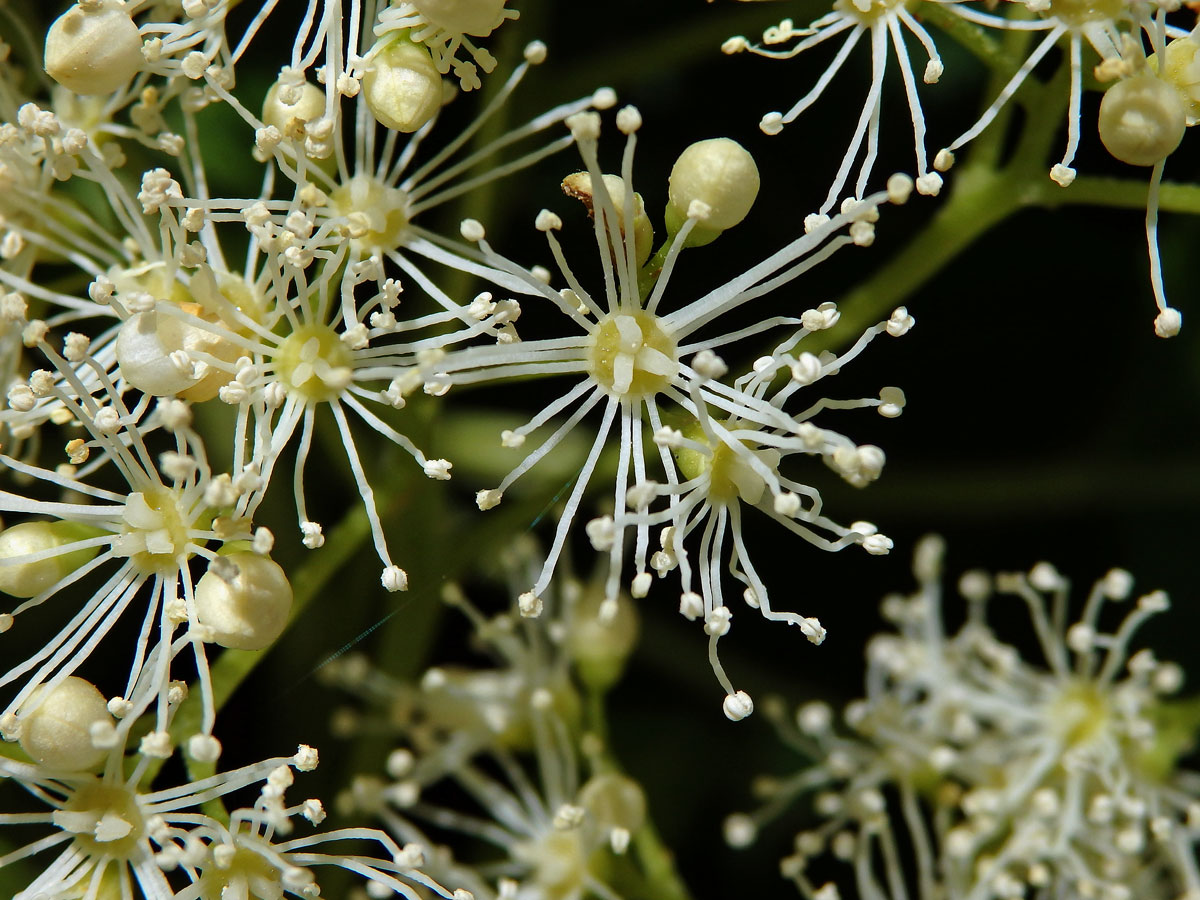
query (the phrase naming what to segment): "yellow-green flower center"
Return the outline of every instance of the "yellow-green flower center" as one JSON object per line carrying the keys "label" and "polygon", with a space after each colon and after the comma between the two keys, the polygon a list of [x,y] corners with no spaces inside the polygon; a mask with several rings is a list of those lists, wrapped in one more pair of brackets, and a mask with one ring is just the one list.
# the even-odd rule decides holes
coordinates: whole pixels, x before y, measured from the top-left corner
{"label": "yellow-green flower center", "polygon": [[146,574],[177,569],[179,556],[185,555],[192,523],[182,507],[180,492],[171,488],[159,487],[131,493],[122,512],[124,529],[114,545],[114,553],[130,558]]}
{"label": "yellow-green flower center", "polygon": [[145,823],[133,792],[126,787],[107,785],[96,779],[79,789],[63,808],[53,813],[53,822],[63,830],[76,834],[75,839],[88,856],[98,858],[105,856],[118,859],[129,859],[138,854],[145,835]]}
{"label": "yellow-green flower center", "polygon": [[311,324],[301,327],[283,340],[275,357],[275,366],[279,380],[290,393],[298,394],[307,402],[330,401],[342,393],[352,380],[352,354],[333,329],[324,325]]}
{"label": "yellow-green flower center", "polygon": [[1105,733],[1112,721],[1107,698],[1094,684],[1083,682],[1070,685],[1054,700],[1047,713],[1067,747],[1076,748],[1087,746]]}
{"label": "yellow-green flower center", "polygon": [[409,225],[407,194],[402,190],[386,185],[374,178],[360,175],[337,187],[329,197],[338,214],[346,218],[350,229],[351,238],[366,248],[389,250],[399,246]]}
{"label": "yellow-green flower center", "polygon": [[[707,472],[709,481],[708,499],[716,505],[726,505],[738,501],[753,505],[760,501],[767,487],[766,481],[755,469],[747,457],[752,454],[772,471],[778,466],[780,452],[772,448],[755,450],[751,441],[741,441],[746,451],[738,452],[723,442],[718,441],[716,446],[708,453],[686,447],[677,449],[674,455],[680,471],[689,481]],[[708,440],[697,422],[683,431],[688,438],[708,445]]]}
{"label": "yellow-green flower center", "polygon": [[587,349],[588,373],[609,393],[616,396],[640,397],[662,392],[679,370],[675,341],[663,328],[659,319],[651,313],[639,310],[634,312],[618,312],[601,319],[590,336]]}

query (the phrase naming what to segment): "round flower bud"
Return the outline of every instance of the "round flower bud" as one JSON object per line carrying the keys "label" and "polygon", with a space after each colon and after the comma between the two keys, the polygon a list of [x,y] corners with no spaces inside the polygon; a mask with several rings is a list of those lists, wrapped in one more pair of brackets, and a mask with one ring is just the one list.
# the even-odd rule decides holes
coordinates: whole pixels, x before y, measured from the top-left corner
{"label": "round flower bud", "polygon": [[635,606],[626,595],[620,594],[614,603],[605,603],[601,590],[584,590],[572,616],[567,637],[567,648],[580,679],[591,688],[602,692],[621,678],[625,663],[637,640],[638,622]]}
{"label": "round flower bud", "polygon": [[594,775],[580,790],[578,801],[591,815],[597,824],[604,830],[618,828],[635,833],[644,822],[646,810],[646,798],[640,786],[630,778],[613,772]]}
{"label": "round flower bud", "polygon": [[112,727],[113,721],[104,698],[94,685],[79,677],[69,676],[50,690],[39,688],[25,704],[32,711],[18,714],[20,725],[20,745],[25,752],[39,763],[53,769],[76,771],[93,768],[105,757],[107,751],[92,744],[92,730],[96,725]]}
{"label": "round flower bud", "polygon": [[412,6],[416,8],[424,19],[450,33],[480,36],[487,35],[504,21],[503,8],[507,0],[410,0]]}
{"label": "round flower bud", "polygon": [[[219,333],[195,326],[171,315],[150,311],[133,316],[121,325],[114,350],[121,373],[129,384],[147,394],[155,396],[178,396],[183,399],[195,401],[210,399],[230,378],[229,374],[208,368],[199,370],[185,359],[182,365],[172,354],[182,351],[187,354],[196,351],[221,357],[230,356],[228,344]],[[187,310],[197,313],[199,308]]]}
{"label": "round flower bud", "polygon": [[695,201],[707,208],[707,216],[696,224],[687,242],[688,246],[698,246],[711,242],[723,231],[741,222],[752,207],[760,187],[760,177],[753,157],[739,143],[727,138],[716,138],[697,142],[685,149],[675,162],[669,180],[669,200],[666,211],[667,228],[673,233],[683,226]]}
{"label": "round flower bud", "polygon": [[[644,209],[644,205],[641,195],[633,192],[633,210],[636,257],[639,266],[646,262],[653,248],[653,227]],[[562,188],[565,194],[584,203],[590,212],[594,215],[594,195],[591,176],[584,171],[570,175],[562,181]],[[616,214],[618,227],[623,237],[625,228],[624,202],[625,198],[625,181],[619,176],[606,174],[602,176],[604,185],[613,205]]]}
{"label": "round flower bud", "polygon": [[1176,89],[1155,75],[1143,73],[1118,82],[1107,90],[1101,102],[1099,114],[1099,135],[1106,149],[1116,158],[1131,165],[1152,166],[1164,159],[1177,148],[1182,139],[1186,125],[1186,113],[1183,101]]}
{"label": "round flower bud", "polygon": [[262,650],[277,639],[285,629],[293,598],[292,588],[282,568],[271,559],[249,552],[238,552],[216,559],[197,584],[195,591],[197,619],[209,632],[207,639],[227,648],[250,650]]}
{"label": "round flower bud", "polygon": [[362,87],[367,107],[379,122],[386,127],[405,133],[414,132],[431,119],[440,109],[443,93],[442,79],[428,50],[404,38],[391,42],[374,57],[363,78]]}
{"label": "round flower bud", "polygon": [[285,84],[277,80],[269,89],[264,99],[262,118],[265,125],[275,127],[281,132],[286,132],[288,123],[295,118],[307,122],[323,117],[325,111],[326,99],[324,91],[319,87],[308,82],[301,84]]}
{"label": "round flower bud", "polygon": [[44,54],[45,71],[58,83],[76,93],[86,95],[108,94],[126,84],[139,69],[143,60],[141,36],[121,0],[100,0],[99,4],[90,2],[86,8],[74,5],[53,22],[47,33]]}
{"label": "round flower bud", "polygon": [[50,522],[40,521],[16,524],[0,531],[0,563],[0,591],[16,597],[29,598],[38,595],[93,558],[101,548],[91,547],[22,562],[22,557],[30,557],[101,533],[72,522]]}

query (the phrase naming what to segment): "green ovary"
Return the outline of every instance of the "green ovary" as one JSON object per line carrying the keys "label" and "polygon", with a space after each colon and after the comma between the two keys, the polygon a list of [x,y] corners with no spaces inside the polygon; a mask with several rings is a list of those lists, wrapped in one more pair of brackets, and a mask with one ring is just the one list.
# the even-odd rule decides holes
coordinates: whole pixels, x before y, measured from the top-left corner
{"label": "green ovary", "polygon": [[298,394],[305,400],[311,402],[330,401],[342,393],[352,379],[352,354],[333,329],[323,325],[306,325],[296,330],[282,342],[275,357],[275,368],[280,381],[290,393]]}
{"label": "green ovary", "polygon": [[588,372],[605,391],[613,395],[635,397],[652,395],[665,389],[679,370],[675,340],[663,330],[657,317],[642,310],[631,312],[619,312],[601,319],[590,336],[587,348]]}
{"label": "green ovary", "polygon": [[[708,453],[688,448],[679,448],[674,454],[681,473],[689,480],[707,472],[709,478],[708,499],[715,504],[726,505],[738,501],[753,505],[760,501],[767,486],[761,475],[753,469],[744,457],[719,440],[717,446]],[[751,442],[743,441],[743,445],[772,471],[777,468],[780,456],[778,451],[773,449],[754,450]],[[705,444],[709,443],[699,424],[695,423],[683,432],[689,439]]]}

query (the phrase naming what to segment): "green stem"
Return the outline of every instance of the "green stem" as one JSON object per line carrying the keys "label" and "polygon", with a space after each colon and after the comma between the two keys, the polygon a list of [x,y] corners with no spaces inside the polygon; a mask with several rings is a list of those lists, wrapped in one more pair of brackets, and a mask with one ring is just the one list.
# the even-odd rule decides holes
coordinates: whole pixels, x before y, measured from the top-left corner
{"label": "green stem", "polygon": [[986,231],[1016,211],[1021,205],[1016,191],[1003,175],[983,169],[965,168],[956,175],[951,196],[934,217],[900,253],[838,301],[842,316],[835,328],[808,336],[806,348],[819,339],[819,348],[848,346],[867,328],[886,318],[892,309],[913,294]]}
{"label": "green stem", "polygon": [[[1149,186],[1147,181],[1129,178],[1090,176],[1079,176],[1067,190],[1047,181],[1036,186],[1036,197],[1029,198],[1031,203],[1049,209],[1070,205],[1090,205],[1145,210]],[[1163,183],[1160,188],[1159,211],[1200,214],[1200,185],[1192,184]]]}

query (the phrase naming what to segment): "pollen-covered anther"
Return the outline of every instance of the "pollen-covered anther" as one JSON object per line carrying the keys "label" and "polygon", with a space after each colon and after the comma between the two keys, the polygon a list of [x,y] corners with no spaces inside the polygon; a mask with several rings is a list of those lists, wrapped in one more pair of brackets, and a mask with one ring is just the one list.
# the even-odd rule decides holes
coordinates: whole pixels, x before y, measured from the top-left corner
{"label": "pollen-covered anther", "polygon": [[728,373],[728,367],[724,360],[710,349],[706,349],[698,352],[691,360],[691,367],[700,377],[710,380],[716,380]]}
{"label": "pollen-covered anther", "polygon": [[544,607],[543,600],[531,591],[527,591],[519,595],[518,600],[518,609],[521,616],[529,618],[537,617],[541,615]]}
{"label": "pollen-covered anther", "polygon": [[499,504],[503,497],[503,492],[496,489],[485,489],[476,492],[476,503],[479,509],[485,511],[493,508]]}
{"label": "pollen-covered anther", "polygon": [[775,495],[773,502],[773,508],[776,513],[790,518],[796,516],[801,507],[801,503],[799,495],[789,491],[785,491]]}
{"label": "pollen-covered anther", "polygon": [[381,584],[388,592],[407,591],[409,583],[407,573],[399,567],[394,565],[390,565],[385,568],[381,574]]}
{"label": "pollen-covered anther", "polygon": [[889,177],[886,185],[888,201],[896,205],[902,205],[907,202],[911,195],[914,185],[913,179],[905,173],[895,173]]}
{"label": "pollen-covered anther", "polygon": [[904,393],[900,388],[888,386],[881,389],[879,396],[880,404],[877,409],[880,415],[889,418],[895,418],[902,414],[906,401]]}
{"label": "pollen-covered anther", "polygon": [[1050,179],[1060,186],[1065,188],[1070,186],[1075,180],[1077,173],[1074,168],[1058,163],[1051,167],[1049,175]]}
{"label": "pollen-covered anther", "polygon": [[445,459],[427,460],[423,465],[423,470],[426,476],[432,479],[439,480],[451,480],[451,473],[452,463]]}
{"label": "pollen-covered anther", "polygon": [[840,314],[835,303],[828,301],[821,304],[817,308],[804,311],[801,315],[801,324],[806,330],[813,332],[827,329],[836,325],[840,318]]}
{"label": "pollen-covered anther", "polygon": [[893,549],[894,543],[891,539],[882,534],[876,533],[865,537],[862,542],[862,546],[867,553],[879,556],[888,554]]}
{"label": "pollen-covered anther", "polygon": [[1181,328],[1182,320],[1181,312],[1168,306],[1157,315],[1154,322],[1154,329],[1157,336],[1167,338],[1177,336]]}
{"label": "pollen-covered anther", "polygon": [[319,523],[312,521],[305,521],[300,523],[302,535],[302,542],[305,547],[309,549],[317,549],[324,545],[325,541],[322,527]]}
{"label": "pollen-covered anther", "polygon": [[553,230],[561,230],[563,223],[561,217],[551,211],[543,208],[538,214],[535,220],[535,225],[536,229],[543,232],[547,232]]}
{"label": "pollen-covered anther", "polygon": [[640,112],[635,106],[627,105],[618,111],[616,118],[617,129],[623,134],[628,135],[638,131],[642,125],[642,117]]}
{"label": "pollen-covered anther", "polygon": [[714,609],[705,617],[704,628],[707,635],[720,637],[729,632],[732,615],[731,611],[725,605]]}
{"label": "pollen-covered anther", "polygon": [[738,691],[726,696],[723,702],[723,712],[730,721],[741,721],[753,713],[754,705],[750,696],[744,691]]}
{"label": "pollen-covered anther", "polygon": [[937,196],[943,185],[943,179],[936,171],[927,173],[918,177],[915,181],[915,185],[918,193],[927,196]]}
{"label": "pollen-covered anther", "polygon": [[590,520],[585,526],[585,532],[593,548],[599,552],[606,552],[613,547],[616,535],[616,530],[612,516],[602,516]]}
{"label": "pollen-covered anther", "polygon": [[908,333],[915,324],[915,319],[908,311],[906,307],[901,306],[893,310],[886,325],[886,330],[889,335],[893,337],[899,337]]}

